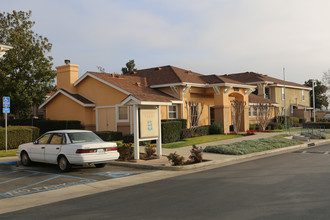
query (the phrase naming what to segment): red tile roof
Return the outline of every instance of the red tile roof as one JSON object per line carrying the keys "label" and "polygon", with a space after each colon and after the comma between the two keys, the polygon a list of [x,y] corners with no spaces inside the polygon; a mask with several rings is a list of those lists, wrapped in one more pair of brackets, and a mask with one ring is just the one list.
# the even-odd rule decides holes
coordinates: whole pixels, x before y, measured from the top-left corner
{"label": "red tile roof", "polygon": [[64,89],[59,89],[61,90],[70,96],[76,99],[84,104],[95,104],[95,103],[88,99],[78,94],[75,94],[71,93]]}
{"label": "red tile roof", "polygon": [[101,79],[126,91],[136,98],[142,101],[164,102],[179,101],[179,99],[164,93],[156,89],[153,89],[149,88],[148,83],[146,78],[144,77],[133,75],[121,75],[104,73],[90,72],[89,73]]}
{"label": "red tile roof", "polygon": [[245,83],[265,82],[272,82],[275,84],[285,85],[298,87],[311,88],[297,83],[286,81],[285,81],[271,77],[267,75],[251,72],[246,72],[244,73],[226,74],[221,76],[226,78],[236,80]]}
{"label": "red tile roof", "polygon": [[259,95],[256,95],[252,93],[248,96],[249,102],[250,103],[255,103],[270,104],[278,104],[268,99],[266,99]]}

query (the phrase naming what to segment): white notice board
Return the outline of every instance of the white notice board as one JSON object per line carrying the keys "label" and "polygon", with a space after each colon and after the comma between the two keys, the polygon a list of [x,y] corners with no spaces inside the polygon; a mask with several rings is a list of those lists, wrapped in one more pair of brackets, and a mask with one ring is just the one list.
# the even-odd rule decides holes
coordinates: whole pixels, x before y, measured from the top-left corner
{"label": "white notice board", "polygon": [[158,113],[158,109],[140,109],[140,137],[141,139],[145,138],[149,138],[158,137],[158,128],[159,124]]}

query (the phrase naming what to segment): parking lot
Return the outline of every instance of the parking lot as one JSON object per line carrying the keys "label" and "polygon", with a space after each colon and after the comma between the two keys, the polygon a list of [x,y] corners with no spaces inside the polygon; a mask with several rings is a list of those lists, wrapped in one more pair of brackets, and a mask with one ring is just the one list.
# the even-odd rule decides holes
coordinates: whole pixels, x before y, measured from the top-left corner
{"label": "parking lot", "polygon": [[105,180],[113,178],[119,178],[142,173],[151,172],[147,170],[139,170],[132,168],[127,168],[107,165],[103,168],[96,168],[92,166],[80,167],[79,166],[75,167],[69,172],[60,172],[57,166],[48,164],[38,163],[34,163],[29,167],[25,167],[14,161],[9,162],[0,163],[0,199],[13,197],[50,190],[82,184]]}

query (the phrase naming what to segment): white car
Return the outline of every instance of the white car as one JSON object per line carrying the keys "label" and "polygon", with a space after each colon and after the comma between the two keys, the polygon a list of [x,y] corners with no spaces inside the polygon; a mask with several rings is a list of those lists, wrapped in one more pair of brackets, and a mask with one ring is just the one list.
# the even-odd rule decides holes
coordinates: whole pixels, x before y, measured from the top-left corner
{"label": "white car", "polygon": [[118,159],[119,155],[116,143],[109,142],[105,142],[95,134],[93,132],[84,130],[59,130],[45,133],[34,142],[20,145],[16,154],[20,158],[22,165],[29,166],[33,162],[40,162],[54,164],[58,164],[59,169],[62,171],[66,171],[70,170],[72,165],[80,165],[93,164],[99,168],[105,166],[108,161]]}

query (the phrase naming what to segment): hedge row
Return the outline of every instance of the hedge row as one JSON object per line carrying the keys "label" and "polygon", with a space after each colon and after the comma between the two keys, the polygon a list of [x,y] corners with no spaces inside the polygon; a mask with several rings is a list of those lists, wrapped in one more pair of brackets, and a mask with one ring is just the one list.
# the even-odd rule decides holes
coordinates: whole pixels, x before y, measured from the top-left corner
{"label": "hedge row", "polygon": [[187,127],[187,119],[163,119],[162,121],[161,119],[161,123],[170,122],[176,121],[181,123],[181,127],[182,129],[186,129]]}
{"label": "hedge row", "polygon": [[[8,126],[8,130],[7,135],[8,135],[7,144],[7,149],[17,149],[20,144],[32,142],[38,138],[39,134],[39,129],[34,127],[28,126]],[[4,127],[0,127],[0,150],[4,150],[5,148],[5,129]]]}
{"label": "hedge row", "polygon": [[169,143],[179,141],[180,139],[182,127],[182,122],[178,121],[165,121],[161,123],[162,142],[163,143]]}
{"label": "hedge row", "polygon": [[[66,120],[55,120],[31,119],[10,119],[12,120],[8,120],[8,125],[30,126],[34,126],[39,128],[40,130],[40,134],[42,134],[46,132],[54,130],[71,129],[84,129],[84,127],[82,126],[80,121],[76,121],[70,120],[72,121]],[[4,126],[5,123],[4,120],[0,120],[0,125]]]}
{"label": "hedge row", "polygon": [[307,123],[303,123],[303,128],[321,128],[330,129],[330,123],[324,122],[309,122]]}
{"label": "hedge row", "polygon": [[108,131],[99,131],[94,133],[96,134],[104,141],[118,141],[123,139],[123,137],[122,132]]}

